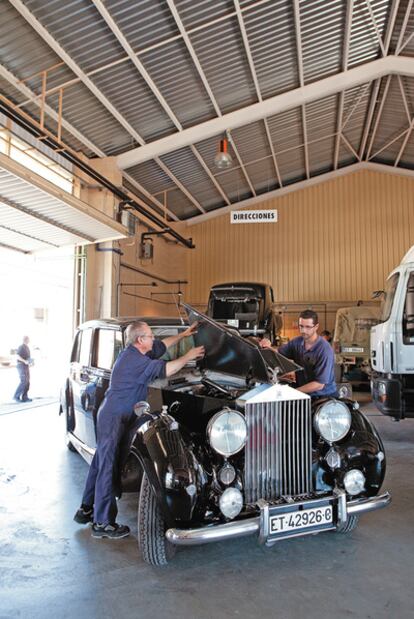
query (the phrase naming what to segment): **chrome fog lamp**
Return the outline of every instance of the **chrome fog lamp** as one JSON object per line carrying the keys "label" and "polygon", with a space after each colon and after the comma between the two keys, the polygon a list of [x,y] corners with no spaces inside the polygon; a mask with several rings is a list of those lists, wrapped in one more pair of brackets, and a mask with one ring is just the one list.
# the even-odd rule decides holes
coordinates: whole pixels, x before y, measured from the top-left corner
{"label": "chrome fog lamp", "polygon": [[325,457],[325,460],[330,468],[333,470],[340,467],[341,465],[341,458],[339,453],[332,447],[331,447],[327,453]]}
{"label": "chrome fog lamp", "polygon": [[325,440],[330,443],[341,440],[348,433],[351,426],[351,414],[346,404],[337,400],[331,400],[319,406],[314,418],[314,425],[315,429],[321,436]]}
{"label": "chrome fog lamp", "polygon": [[349,471],[345,475],[343,481],[346,492],[350,495],[357,495],[364,491],[365,487],[365,476],[359,469],[354,469]]}
{"label": "chrome fog lamp", "polygon": [[218,477],[221,483],[225,485],[227,485],[231,484],[234,480],[236,476],[236,471],[234,467],[230,464],[229,463],[225,463],[218,473]]}
{"label": "chrome fog lamp", "polygon": [[219,506],[222,513],[226,518],[233,519],[239,514],[242,509],[243,505],[243,498],[242,494],[238,489],[234,488],[227,488],[220,497],[219,502]]}
{"label": "chrome fog lamp", "polygon": [[338,397],[341,399],[351,399],[352,397],[352,386],[348,383],[342,383],[338,388]]}
{"label": "chrome fog lamp", "polygon": [[207,429],[207,434],[211,447],[218,453],[227,457],[236,453],[242,449],[246,442],[247,432],[247,428],[244,416],[240,413],[229,408],[225,408],[214,416],[209,422]]}

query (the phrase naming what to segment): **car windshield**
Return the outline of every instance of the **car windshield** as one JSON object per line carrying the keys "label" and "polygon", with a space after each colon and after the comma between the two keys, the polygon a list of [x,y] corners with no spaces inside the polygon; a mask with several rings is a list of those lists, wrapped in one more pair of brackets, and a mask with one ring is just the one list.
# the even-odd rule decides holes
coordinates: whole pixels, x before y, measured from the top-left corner
{"label": "car windshield", "polygon": [[[176,344],[170,347],[162,357],[163,360],[170,361],[174,360],[180,357],[190,350],[194,345],[194,340],[192,335],[181,340]],[[170,336],[174,336],[188,328],[187,326],[183,327],[176,326],[168,327],[152,327],[152,330],[155,337],[162,340]]]}
{"label": "car windshield", "polygon": [[385,290],[381,300],[380,322],[383,322],[387,321],[390,315],[399,279],[399,273],[395,273],[390,277],[388,279],[385,286]]}
{"label": "car windshield", "polygon": [[212,317],[215,319],[231,319],[238,318],[242,320],[245,314],[252,314],[257,315],[258,311],[258,301],[253,299],[247,300],[238,300],[230,299],[226,300],[218,299],[214,299],[212,306]]}

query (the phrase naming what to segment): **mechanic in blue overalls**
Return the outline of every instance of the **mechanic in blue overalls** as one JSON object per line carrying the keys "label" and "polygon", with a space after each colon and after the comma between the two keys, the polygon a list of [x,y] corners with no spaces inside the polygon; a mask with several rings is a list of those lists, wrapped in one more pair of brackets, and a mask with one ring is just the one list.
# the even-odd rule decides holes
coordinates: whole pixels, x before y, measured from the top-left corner
{"label": "mechanic in blue overalls", "polygon": [[120,444],[129,427],[134,415],[133,408],[137,402],[146,400],[148,386],[154,379],[174,375],[190,361],[204,357],[204,347],[195,347],[179,358],[166,362],[160,358],[168,349],[182,339],[193,334],[196,328],[196,323],[180,334],[167,337],[163,341],[155,339],[148,324],[141,321],[135,321],[126,328],[126,347],[120,354],[114,365],[108,390],[98,412],[97,423],[97,447],[89,471],[80,507],[73,519],[80,524],[92,523],[92,536],[96,538],[105,538],[118,539],[128,536],[130,531],[128,526],[116,523],[117,507],[114,484]]}
{"label": "mechanic in blue overalls", "polygon": [[[299,326],[300,336],[294,338],[285,344],[278,347],[278,352],[301,366],[304,369],[286,376],[295,381],[293,385],[297,390],[307,394],[314,398],[316,397],[337,396],[337,388],[334,376],[334,353],[330,344],[322,337],[318,335],[319,322],[317,312],[307,309],[300,313],[299,320]],[[272,343],[267,339],[260,340],[260,346],[264,348],[270,348]]]}

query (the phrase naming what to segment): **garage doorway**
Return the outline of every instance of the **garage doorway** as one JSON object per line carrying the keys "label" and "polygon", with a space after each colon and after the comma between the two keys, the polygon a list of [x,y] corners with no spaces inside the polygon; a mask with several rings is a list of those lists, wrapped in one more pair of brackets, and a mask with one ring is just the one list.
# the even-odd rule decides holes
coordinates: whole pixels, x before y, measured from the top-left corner
{"label": "garage doorway", "polygon": [[[0,306],[0,414],[6,414],[24,406],[36,406],[58,400],[60,391],[67,369],[73,333],[74,317],[74,269],[75,251],[73,247],[59,248],[33,254],[25,254],[0,247],[0,285],[2,300]],[[29,396],[33,401],[25,405],[13,401],[13,396],[18,383],[15,351],[26,334],[30,339],[29,346],[33,360],[31,371]]]}

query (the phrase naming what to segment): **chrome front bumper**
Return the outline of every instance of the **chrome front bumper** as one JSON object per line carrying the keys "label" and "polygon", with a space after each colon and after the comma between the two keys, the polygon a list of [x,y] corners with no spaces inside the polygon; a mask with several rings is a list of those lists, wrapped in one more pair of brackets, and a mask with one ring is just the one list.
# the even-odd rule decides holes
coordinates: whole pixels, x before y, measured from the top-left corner
{"label": "chrome front bumper", "polygon": [[[253,518],[193,529],[183,529],[171,528],[166,531],[166,538],[173,544],[186,546],[204,544],[221,540],[241,537],[256,534],[262,542],[266,543],[266,535],[264,523],[264,515],[269,506],[266,502],[262,501],[260,505],[261,511],[261,515]],[[357,499],[347,502],[344,491],[340,491],[331,497],[325,497],[332,499],[336,503],[338,510],[337,525],[341,522],[345,522],[349,515],[357,515],[386,507],[391,501],[391,496],[388,492],[374,497]],[[320,532],[304,530],[294,535],[305,535],[311,533]]]}

